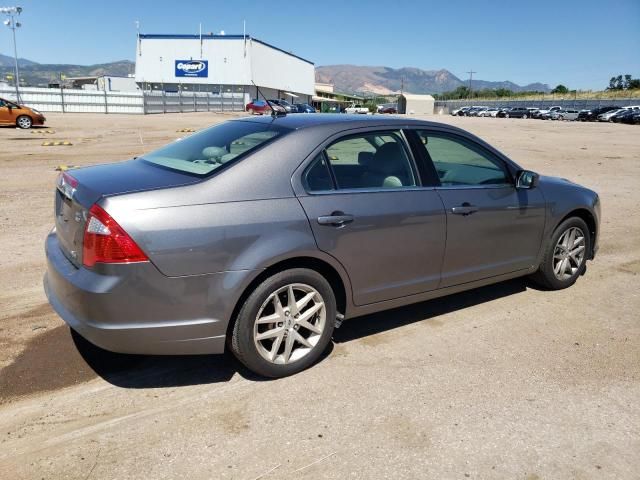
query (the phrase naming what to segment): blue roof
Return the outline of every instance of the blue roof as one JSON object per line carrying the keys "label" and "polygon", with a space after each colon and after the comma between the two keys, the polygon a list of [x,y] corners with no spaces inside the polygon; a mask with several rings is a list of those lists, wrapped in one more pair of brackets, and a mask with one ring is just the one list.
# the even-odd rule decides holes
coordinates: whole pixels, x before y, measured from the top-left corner
{"label": "blue roof", "polygon": [[201,38],[204,40],[241,40],[245,38],[256,42],[286,54],[310,64],[313,65],[315,64],[309,60],[277,47],[249,35],[230,35],[208,34],[202,34],[201,36],[198,34],[139,34],[139,38],[144,39],[194,39],[198,40]]}

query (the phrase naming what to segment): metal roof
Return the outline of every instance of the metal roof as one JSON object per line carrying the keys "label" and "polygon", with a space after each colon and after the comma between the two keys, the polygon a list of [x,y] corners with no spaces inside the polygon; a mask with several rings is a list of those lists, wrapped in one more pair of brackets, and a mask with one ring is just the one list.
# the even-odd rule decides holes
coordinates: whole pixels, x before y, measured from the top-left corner
{"label": "metal roof", "polygon": [[286,54],[310,64],[314,66],[314,63],[304,58],[265,42],[249,35],[235,34],[230,35],[208,34],[139,34],[139,39],[166,39],[209,40],[245,40],[243,39],[254,41],[268,47]]}

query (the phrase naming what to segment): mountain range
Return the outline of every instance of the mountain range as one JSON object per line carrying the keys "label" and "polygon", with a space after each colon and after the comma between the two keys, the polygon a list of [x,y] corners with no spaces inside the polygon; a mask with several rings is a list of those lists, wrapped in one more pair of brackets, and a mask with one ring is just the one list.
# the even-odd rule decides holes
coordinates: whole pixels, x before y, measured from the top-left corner
{"label": "mountain range", "polygon": [[[336,91],[348,93],[373,93],[382,95],[396,93],[402,91],[415,94],[440,93],[454,90],[460,86],[468,86],[468,80],[462,80],[446,69],[434,70],[424,70],[417,68],[407,67],[396,69],[380,66],[329,65],[316,67],[316,81],[334,84]],[[503,88],[515,91],[537,91],[550,92],[549,86],[542,83],[533,83],[522,86],[510,81],[489,81],[472,79],[472,89],[494,89]]]}
{"label": "mountain range", "polygon": [[[61,74],[67,77],[78,77],[107,75],[126,76],[135,72],[135,63],[128,60],[124,60],[101,64],[90,65],[86,66],[82,65],[64,64],[42,64],[29,60],[20,58],[19,61],[21,79],[26,85],[41,86],[46,86],[50,83],[58,83]],[[11,75],[14,73],[14,58],[0,54],[0,80],[4,80],[8,74]]]}
{"label": "mountain range", "polygon": [[[396,69],[380,66],[329,65],[316,67],[316,82],[334,83],[336,91],[348,93],[372,93],[384,95],[402,91],[419,94],[428,93],[440,93],[454,90],[461,85],[468,85],[468,81],[460,79],[446,69],[434,70],[424,70],[417,68],[407,67]],[[22,80],[26,85],[46,86],[50,83],[58,83],[61,74],[68,77],[98,76],[103,75],[126,76],[135,72],[135,63],[127,60],[92,65],[54,64],[42,64],[20,57],[19,62]],[[515,91],[537,91],[550,92],[549,86],[541,83],[533,83],[522,86],[509,81],[487,81],[474,79],[471,86],[475,89],[492,89],[503,88]],[[0,54],[0,80],[4,80],[7,75],[13,74],[14,61],[12,57]]]}

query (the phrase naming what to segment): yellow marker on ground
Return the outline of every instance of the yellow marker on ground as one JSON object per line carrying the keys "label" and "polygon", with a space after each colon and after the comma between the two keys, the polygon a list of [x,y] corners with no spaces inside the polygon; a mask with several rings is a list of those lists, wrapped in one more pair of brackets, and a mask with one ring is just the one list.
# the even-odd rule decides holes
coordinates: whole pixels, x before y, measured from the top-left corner
{"label": "yellow marker on ground", "polygon": [[55,171],[65,171],[70,169],[79,168],[79,167],[74,165],[70,165],[60,164],[62,165],[58,165],[55,169]]}

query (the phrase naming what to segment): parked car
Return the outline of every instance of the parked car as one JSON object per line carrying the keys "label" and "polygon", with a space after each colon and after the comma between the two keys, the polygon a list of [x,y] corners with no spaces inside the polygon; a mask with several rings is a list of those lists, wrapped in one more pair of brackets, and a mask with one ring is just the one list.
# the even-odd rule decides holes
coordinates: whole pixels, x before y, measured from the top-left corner
{"label": "parked car", "polygon": [[345,109],[345,113],[354,114],[367,114],[370,112],[369,111],[368,107],[363,106],[359,104],[355,104],[346,108]]}
{"label": "parked car", "polygon": [[497,112],[496,117],[501,118],[506,118],[508,117],[508,113],[511,109],[511,107],[506,107],[502,108]]}
{"label": "parked car", "polygon": [[608,106],[602,107],[580,111],[577,120],[580,121],[595,121],[599,115],[610,111],[619,109],[620,107],[610,105],[612,106]]}
{"label": "parked car", "polygon": [[530,117],[531,113],[527,107],[512,107],[504,110],[504,114],[499,116],[507,118],[521,118],[526,119]]}
{"label": "parked car", "polygon": [[479,106],[471,106],[470,108],[465,111],[464,110],[463,116],[476,116],[477,112],[481,109],[487,107]]}
{"label": "parked car", "polygon": [[378,108],[378,113],[383,114],[396,114],[398,113],[397,104],[389,104],[385,105],[380,105]]}
{"label": "parked car", "polygon": [[286,112],[287,113],[297,113],[297,108],[285,100],[281,99],[270,99],[269,102],[273,105],[277,105],[283,108]]}
{"label": "parked car", "polygon": [[571,109],[567,108],[569,109],[564,109],[550,112],[550,120],[569,120],[571,121],[576,120],[579,114],[579,110],[575,109]]}
{"label": "parked car", "polygon": [[543,119],[549,119],[550,117],[550,113],[553,112],[557,111],[562,110],[562,106],[552,106],[548,108],[539,108],[536,113],[532,116],[532,118]]}
{"label": "parked car", "polygon": [[632,114],[628,116],[625,116],[621,121],[622,123],[633,124],[640,124],[640,110],[634,110]]}
{"label": "parked car", "polygon": [[499,110],[497,107],[491,107],[479,112],[477,116],[482,117],[495,117],[497,114]]}
{"label": "parked car", "polygon": [[316,109],[312,106],[308,104],[304,103],[297,103],[293,105],[297,108],[297,113],[316,113]]}
{"label": "parked car", "polygon": [[597,121],[603,122],[607,122],[611,121],[611,117],[619,113],[622,113],[628,110],[624,109],[624,108],[620,108],[615,110],[610,110],[601,114],[597,115]]}
{"label": "parked car", "polygon": [[624,119],[629,119],[634,115],[635,111],[633,110],[624,110],[614,115],[610,118],[611,121],[615,123],[627,123]]}
{"label": "parked car", "polygon": [[117,352],[147,354],[220,354],[228,347],[247,368],[266,377],[293,375],[317,361],[329,344],[334,328],[347,319],[526,275],[550,290],[570,287],[584,272],[597,250],[601,207],[597,193],[568,180],[541,176],[522,167],[480,139],[463,130],[437,122],[379,116],[352,119],[321,114],[237,119],[208,128],[133,160],[61,172],[54,195],[54,227],[45,241],[47,264],[44,286],[49,302],[71,328],[97,346]]}
{"label": "parked car", "polygon": [[469,110],[467,113],[468,116],[479,116],[480,113],[488,110],[489,108],[490,107],[482,106],[478,106],[480,107],[475,107]]}
{"label": "parked car", "polygon": [[45,124],[46,119],[42,113],[35,109],[1,98],[0,99],[0,125],[8,125],[15,126],[22,129],[28,129],[34,126],[41,126]]}
{"label": "parked car", "polygon": [[265,100],[254,99],[253,101],[246,105],[245,111],[251,114],[271,114],[275,110],[276,113],[286,113],[286,110],[282,107],[276,104],[271,103],[271,107]]}
{"label": "parked car", "polygon": [[451,115],[456,116],[464,116],[464,113],[472,107],[469,106],[465,106],[453,110],[451,111]]}

